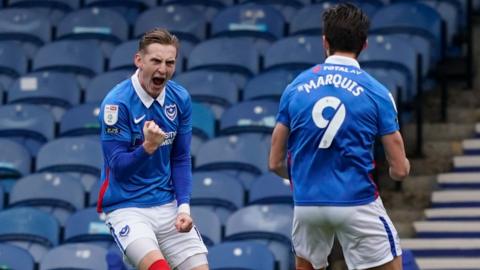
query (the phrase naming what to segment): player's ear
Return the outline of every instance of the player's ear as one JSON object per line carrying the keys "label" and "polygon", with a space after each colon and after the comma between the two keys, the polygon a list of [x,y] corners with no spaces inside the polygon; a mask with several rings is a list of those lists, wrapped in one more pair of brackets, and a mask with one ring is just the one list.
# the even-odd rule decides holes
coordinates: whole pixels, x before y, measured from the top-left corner
{"label": "player's ear", "polygon": [[326,52],[326,57],[328,57],[330,53],[329,52],[329,45],[328,41],[325,36],[326,35],[322,35],[322,43],[324,48],[325,54]]}
{"label": "player's ear", "polygon": [[137,52],[134,57],[134,62],[136,67],[140,69],[143,69],[142,55],[141,52]]}
{"label": "player's ear", "polygon": [[368,46],[368,38],[367,38],[364,43],[362,49],[363,50],[365,50]]}

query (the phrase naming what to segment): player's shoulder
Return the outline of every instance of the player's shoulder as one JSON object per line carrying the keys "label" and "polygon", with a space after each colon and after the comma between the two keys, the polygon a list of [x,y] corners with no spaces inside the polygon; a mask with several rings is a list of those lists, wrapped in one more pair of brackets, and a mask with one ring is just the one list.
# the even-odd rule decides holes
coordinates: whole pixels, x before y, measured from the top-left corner
{"label": "player's shoulder", "polygon": [[388,95],[390,92],[385,86],[367,72],[363,70],[362,71],[361,76],[361,80],[363,80],[363,84],[367,86],[369,91],[373,92],[380,95]]}
{"label": "player's shoulder", "polygon": [[178,83],[172,80],[169,80],[167,83],[167,91],[169,91],[173,94],[176,99],[179,99],[179,101],[186,102],[190,100],[190,95],[186,88],[181,85]]}
{"label": "player's shoulder", "polygon": [[112,89],[105,97],[102,103],[102,106],[106,104],[127,104],[131,100],[131,96],[134,91],[133,86],[133,85],[130,78],[128,78],[115,86]]}

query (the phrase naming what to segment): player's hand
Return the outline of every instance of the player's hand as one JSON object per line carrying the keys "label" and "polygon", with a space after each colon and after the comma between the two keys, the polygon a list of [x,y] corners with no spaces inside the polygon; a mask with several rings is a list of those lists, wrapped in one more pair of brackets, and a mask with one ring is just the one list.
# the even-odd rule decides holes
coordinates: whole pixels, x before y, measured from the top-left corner
{"label": "player's hand", "polygon": [[178,213],[176,220],[175,226],[178,232],[188,232],[192,229],[193,225],[193,221],[190,215],[189,215],[185,213]]}
{"label": "player's hand", "polygon": [[144,146],[146,151],[151,154],[152,153],[163,143],[166,137],[166,135],[163,131],[155,122],[150,120],[151,121],[145,121],[143,128],[144,140]]}

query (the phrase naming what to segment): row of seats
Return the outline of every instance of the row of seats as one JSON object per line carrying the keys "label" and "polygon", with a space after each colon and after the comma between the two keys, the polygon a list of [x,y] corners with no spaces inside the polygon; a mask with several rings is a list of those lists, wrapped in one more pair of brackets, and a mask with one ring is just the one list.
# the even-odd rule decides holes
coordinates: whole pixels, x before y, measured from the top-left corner
{"label": "row of seats", "polygon": [[[12,244],[28,251],[33,258],[35,262],[42,263],[49,258],[49,253],[61,245],[79,243],[91,244],[104,249],[115,248],[115,244],[104,222],[104,216],[97,214],[95,208],[88,208],[74,212],[67,220],[63,237],[57,219],[46,211],[24,206],[25,207],[15,207],[0,211],[0,220],[2,224],[0,231],[0,242]],[[279,270],[291,269],[293,255],[290,251],[290,238],[293,210],[291,205],[268,204],[254,205],[244,207],[232,213],[223,227],[215,213],[208,208],[197,206],[192,206],[192,214],[196,224],[207,246],[212,247],[226,241],[236,241],[253,240],[263,244],[273,255],[279,266]]]}

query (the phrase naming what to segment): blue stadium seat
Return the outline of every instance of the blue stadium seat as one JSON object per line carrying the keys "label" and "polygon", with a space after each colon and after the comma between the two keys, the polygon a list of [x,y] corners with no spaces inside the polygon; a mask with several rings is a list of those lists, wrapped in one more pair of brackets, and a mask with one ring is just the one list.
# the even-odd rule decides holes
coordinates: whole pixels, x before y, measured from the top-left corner
{"label": "blue stadium seat", "polygon": [[200,12],[204,15],[208,22],[211,22],[215,15],[221,10],[228,6],[234,5],[235,0],[163,0],[161,3],[166,4],[185,5],[193,8]]}
{"label": "blue stadium seat", "polygon": [[118,13],[123,15],[130,25],[134,24],[141,12],[149,8],[153,7],[157,4],[157,0],[125,0],[121,1],[115,0],[85,0],[85,6],[90,7],[98,7],[107,8],[115,11]]}
{"label": "blue stadium seat", "polygon": [[22,43],[23,48],[29,58],[33,58],[38,48],[51,41],[51,24],[48,18],[28,9],[22,8],[10,8],[0,10],[0,40],[16,40]]}
{"label": "blue stadium seat", "polygon": [[7,94],[8,103],[21,103],[40,104],[48,108],[52,113],[56,121],[60,121],[61,118],[65,110],[80,103],[81,91],[79,86],[72,74],[57,72],[59,71],[45,71],[43,72],[36,72],[27,74],[17,79],[12,85]]}
{"label": "blue stadium seat", "polygon": [[101,187],[101,183],[102,182],[98,181],[94,183],[91,188],[88,192],[88,201],[87,206],[92,207],[96,207],[97,205],[99,192]]}
{"label": "blue stadium seat", "polygon": [[239,87],[243,88],[248,78],[259,72],[259,53],[255,47],[254,39],[249,37],[241,37],[231,38],[223,37],[206,40],[200,43],[194,47],[188,59],[188,69],[198,69],[213,70],[227,72],[234,75],[234,80]]}
{"label": "blue stadium seat", "polygon": [[415,50],[407,40],[401,37],[380,35],[375,36],[370,36],[368,46],[364,51],[362,51],[358,59],[362,68],[373,69],[379,69],[388,71],[391,76],[397,78],[401,78],[401,82],[407,82],[408,84],[405,90],[404,101],[410,101],[416,96],[417,90],[416,84],[418,79],[417,76],[416,54]]}
{"label": "blue stadium seat", "polygon": [[273,173],[266,173],[254,180],[251,186],[248,200],[248,204],[285,204],[292,205],[293,203],[292,194],[292,190],[289,179],[283,179]]}
{"label": "blue stadium seat", "polygon": [[2,268],[9,269],[17,269],[34,270],[35,263],[31,254],[26,250],[22,248],[9,244],[0,243],[0,264]]}
{"label": "blue stadium seat", "polygon": [[76,75],[81,87],[85,88],[90,78],[104,71],[104,57],[100,48],[96,42],[89,40],[62,40],[46,44],[46,45],[39,49],[33,61],[33,71],[58,71],[68,73],[72,73]]}
{"label": "blue stadium seat", "polygon": [[54,248],[47,253],[40,263],[40,270],[63,269],[85,269],[108,270],[106,259],[107,250],[101,247],[93,245],[80,243],[78,244],[65,244]]}
{"label": "blue stadium seat", "polygon": [[80,8],[80,0],[9,0],[8,6],[11,7],[25,8],[33,11],[37,14],[42,15],[49,18],[52,24],[55,25],[65,16],[65,14],[76,9]]}
{"label": "blue stadium seat", "polygon": [[193,173],[193,180],[191,204],[195,206],[201,206],[215,212],[218,216],[222,224],[225,224],[230,214],[244,206],[245,192],[241,182],[235,178],[225,173],[213,171],[206,172],[197,172]]}
{"label": "blue stadium seat", "polygon": [[281,13],[271,6],[250,3],[250,4],[237,5],[225,8],[218,13],[214,18],[212,22],[212,36],[217,37],[225,36],[230,37],[253,37],[254,39],[255,45],[259,52],[264,52],[266,48],[270,46],[271,42],[276,40],[284,36],[284,31],[286,22]]}
{"label": "blue stadium seat", "polygon": [[239,88],[233,81],[233,77],[226,72],[203,70],[195,70],[193,71],[189,71],[178,75],[173,79],[186,88],[194,101],[206,104],[214,111],[215,117],[218,120],[226,108],[237,102],[239,93]]}
{"label": "blue stadium seat", "polygon": [[[385,86],[392,94],[392,95],[397,102],[397,106],[399,106],[403,103],[406,103],[407,90],[410,86],[410,83],[406,81],[404,76],[399,72],[392,71],[387,69],[377,68],[371,68],[365,67],[367,68],[361,68]],[[402,100],[399,100],[399,93]]]}
{"label": "blue stadium seat", "polygon": [[415,260],[415,259],[414,255],[412,251],[408,249],[403,249],[402,252],[402,268],[405,270],[420,270]]}
{"label": "blue stadium seat", "polygon": [[173,4],[166,4],[158,7],[149,9],[140,15],[135,24],[134,31],[134,36],[139,37],[148,31],[156,27],[160,27],[168,29],[172,33],[176,35],[181,41],[188,41],[192,43],[197,43],[206,38],[206,31],[207,21],[203,14],[188,6]]}
{"label": "blue stadium seat", "polygon": [[27,104],[12,104],[8,105],[4,105],[0,107],[0,137],[6,137],[16,141],[28,149],[31,155],[35,157],[42,145],[54,138],[55,126],[55,119],[50,111],[40,106]]}
{"label": "blue stadium seat", "polygon": [[120,44],[116,47],[112,53],[109,64],[109,71],[115,70],[119,70],[126,71],[132,73],[137,69],[134,63],[134,57],[138,49],[138,40],[131,40]]}
{"label": "blue stadium seat", "polygon": [[293,81],[298,74],[304,70],[273,69],[275,70],[266,71],[259,74],[248,81],[245,87],[243,96],[244,100],[248,100],[265,99],[270,100],[279,101],[282,94],[288,84]]}
{"label": "blue stadium seat", "polygon": [[9,89],[13,81],[14,80],[27,72],[28,64],[28,60],[26,52],[23,49],[20,42],[15,41],[0,41],[0,83],[3,89]]}
{"label": "blue stadium seat", "polygon": [[292,36],[281,39],[272,44],[272,46],[268,48],[264,56],[264,68],[267,69],[277,68],[294,69],[306,69],[324,61],[324,52],[321,36],[307,36],[301,35],[299,36]]}
{"label": "blue stadium seat", "polygon": [[222,226],[219,218],[215,212],[207,208],[202,207],[192,206],[191,211],[193,221],[195,225],[199,231],[205,244],[210,247],[221,242],[222,232]]}
{"label": "blue stadium seat", "polygon": [[194,156],[201,144],[215,136],[215,116],[212,110],[207,106],[196,102],[192,102],[192,130],[191,153]]}
{"label": "blue stadium seat", "polygon": [[307,0],[275,0],[240,0],[239,2],[242,4],[254,3],[258,5],[267,5],[272,7],[279,11],[284,17],[286,22],[290,23],[295,14],[305,5],[309,5],[312,3]]}
{"label": "blue stadium seat", "polygon": [[85,192],[83,186],[75,177],[65,174],[40,173],[42,174],[31,174],[18,180],[10,192],[9,205],[11,207],[25,206],[34,207],[49,213],[56,218],[61,226],[65,224],[68,217],[77,210],[84,208],[85,202]]}
{"label": "blue stadium seat", "polygon": [[210,248],[208,256],[209,266],[211,270],[238,269],[261,270],[275,270],[275,259],[272,253],[266,245],[250,241],[235,241],[233,242],[224,242]]}
{"label": "blue stadium seat", "polygon": [[276,117],[278,109],[278,102],[267,100],[255,100],[251,101],[246,101],[235,104],[224,112],[220,120],[220,134],[235,134],[247,132],[255,132],[271,134],[276,123]]}
{"label": "blue stadium seat", "polygon": [[59,243],[60,228],[56,219],[48,213],[34,208],[24,207],[16,207],[0,211],[0,234],[0,242],[12,244],[28,250],[33,257],[35,262],[39,262],[47,252],[51,248],[55,246]]}
{"label": "blue stadium seat", "polygon": [[89,192],[93,186],[98,180],[103,162],[102,153],[100,142],[91,139],[79,137],[66,137],[53,140],[43,146],[38,153],[36,165],[37,172],[68,172],[81,178],[82,183],[86,191]]}
{"label": "blue stadium seat", "polygon": [[81,40],[93,40],[98,42],[105,56],[110,56],[115,46],[120,43],[128,39],[128,32],[129,30],[127,21],[122,15],[112,10],[104,8],[93,7],[79,10],[68,13],[58,24],[56,35],[58,39]]}
{"label": "blue stadium seat", "polygon": [[441,59],[442,53],[442,39],[441,30],[442,18],[436,10],[424,4],[417,2],[404,2],[387,5],[380,9],[371,20],[371,33],[378,35],[399,35],[407,38],[411,44],[421,52],[425,65],[424,69],[432,67]]}
{"label": "blue stadium seat", "polygon": [[99,74],[91,80],[87,87],[85,91],[85,102],[90,103],[95,103],[100,104],[103,99],[110,90],[117,84],[128,78],[130,78],[132,74],[130,71],[122,70],[118,70],[114,71],[111,71]]}
{"label": "blue stadium seat", "polygon": [[291,244],[290,240],[292,227],[293,211],[292,207],[288,205],[275,205],[251,205],[240,209],[230,216],[225,227],[225,241],[254,240],[266,244],[270,249],[274,255],[280,266],[280,270],[292,269],[293,257],[291,253]]}
{"label": "blue stadium seat", "polygon": [[89,208],[83,209],[76,212],[69,217],[65,225],[64,242],[67,243],[88,243],[97,245],[108,248],[114,244],[114,240],[110,233],[109,229],[105,223],[105,213],[99,214],[94,206]]}
{"label": "blue stadium seat", "polygon": [[60,129],[59,136],[85,136],[89,137],[98,138],[100,131],[100,126],[98,118],[100,108],[98,104],[94,103],[87,103],[72,108],[65,113],[62,118],[60,124]]}
{"label": "blue stadium seat", "polygon": [[2,188],[2,192],[9,193],[12,187],[15,183],[17,179],[21,177],[29,174],[31,169],[31,156],[27,148],[21,144],[17,142],[13,141],[9,139],[0,138],[0,144],[2,147],[2,151],[0,151],[0,185]]}
{"label": "blue stadium seat", "polygon": [[267,162],[268,158],[270,137],[257,133],[249,134],[244,132],[243,134],[224,136],[211,139],[200,146],[196,154],[195,169],[201,171],[223,171],[240,180],[245,189],[249,190],[252,179],[268,170]]}

